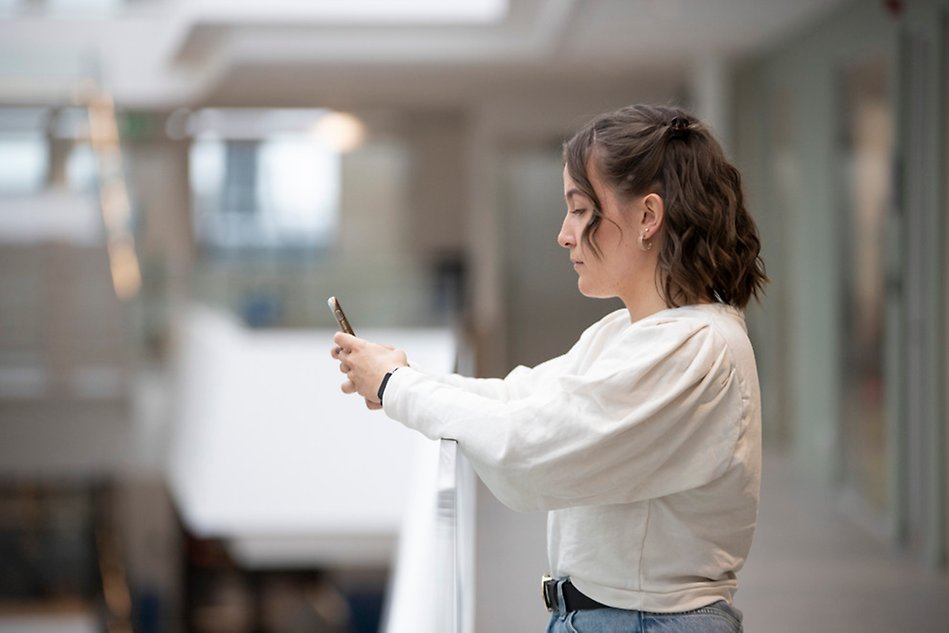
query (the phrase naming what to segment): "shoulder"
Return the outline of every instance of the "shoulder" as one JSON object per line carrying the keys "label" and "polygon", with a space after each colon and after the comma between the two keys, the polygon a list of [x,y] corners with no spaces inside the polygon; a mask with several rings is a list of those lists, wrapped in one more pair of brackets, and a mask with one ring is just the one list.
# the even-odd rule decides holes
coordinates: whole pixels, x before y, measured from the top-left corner
{"label": "shoulder", "polygon": [[580,338],[579,347],[595,352],[601,361],[638,365],[645,362],[677,359],[684,363],[713,357],[732,356],[737,350],[739,358],[744,356],[746,348],[750,351],[743,314],[740,310],[723,304],[703,304],[666,309],[632,323],[625,308],[612,312],[588,328]]}
{"label": "shoulder", "polygon": [[748,338],[743,313],[734,307],[723,304],[700,304],[667,309],[645,318],[635,324],[637,330],[651,335],[666,334],[672,337],[697,334],[718,339],[723,344],[736,337]]}
{"label": "shoulder", "polygon": [[580,347],[594,351],[604,360],[613,358],[631,360],[654,354],[670,355],[678,351],[687,354],[697,346],[706,347],[709,343],[722,342],[716,334],[716,316],[699,306],[666,309],[634,322],[630,322],[629,311],[624,308],[611,312],[585,330],[578,341]]}
{"label": "shoulder", "polygon": [[753,350],[748,335],[743,310],[724,304],[703,304],[670,309],[643,320],[641,336],[645,339],[655,340],[658,344],[676,348],[680,355],[718,359],[718,363],[724,368],[736,368],[742,374],[756,374],[756,369]]}
{"label": "shoulder", "polygon": [[743,314],[740,310],[721,304],[701,304],[667,309],[633,323],[621,339],[623,347],[632,352],[654,356],[656,360],[675,360],[679,364],[693,365],[697,363],[701,365],[710,363],[730,365],[735,362],[735,349],[748,346]]}

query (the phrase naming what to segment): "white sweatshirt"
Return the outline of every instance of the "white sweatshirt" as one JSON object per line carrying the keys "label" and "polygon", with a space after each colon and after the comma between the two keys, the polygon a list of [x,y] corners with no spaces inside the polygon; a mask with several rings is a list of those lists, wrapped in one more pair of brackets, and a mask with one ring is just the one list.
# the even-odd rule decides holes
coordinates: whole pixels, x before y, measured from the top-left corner
{"label": "white sweatshirt", "polygon": [[516,367],[504,380],[427,375],[410,367],[394,372],[385,390],[384,411],[392,418],[433,438],[454,438],[484,482],[503,503],[519,511],[548,510],[548,551],[551,576],[570,577],[578,590],[602,603],[620,608],[659,612],[686,611],[723,599],[732,602],[737,574],[749,551],[756,520],[760,475],[760,401],[756,365],[741,311],[720,303],[667,309],[631,324],[627,309],[615,311],[587,329],[569,352],[532,368]]}

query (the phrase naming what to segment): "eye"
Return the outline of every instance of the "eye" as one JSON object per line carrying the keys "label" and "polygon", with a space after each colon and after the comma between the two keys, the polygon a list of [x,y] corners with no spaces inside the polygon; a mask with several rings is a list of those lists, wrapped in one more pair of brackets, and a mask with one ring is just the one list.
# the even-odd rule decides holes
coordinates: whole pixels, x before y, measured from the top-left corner
{"label": "eye", "polygon": [[581,216],[585,213],[586,213],[587,209],[585,208],[575,208],[570,211],[571,215]]}

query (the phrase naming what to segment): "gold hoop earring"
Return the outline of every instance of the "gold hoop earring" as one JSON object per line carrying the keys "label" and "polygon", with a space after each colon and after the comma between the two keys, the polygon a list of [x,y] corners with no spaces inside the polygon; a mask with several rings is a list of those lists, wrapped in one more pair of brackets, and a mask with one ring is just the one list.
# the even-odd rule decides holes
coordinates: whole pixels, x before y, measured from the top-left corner
{"label": "gold hoop earring", "polygon": [[647,241],[648,230],[644,230],[640,237],[639,244],[641,250],[645,252],[650,251],[653,245],[651,242]]}

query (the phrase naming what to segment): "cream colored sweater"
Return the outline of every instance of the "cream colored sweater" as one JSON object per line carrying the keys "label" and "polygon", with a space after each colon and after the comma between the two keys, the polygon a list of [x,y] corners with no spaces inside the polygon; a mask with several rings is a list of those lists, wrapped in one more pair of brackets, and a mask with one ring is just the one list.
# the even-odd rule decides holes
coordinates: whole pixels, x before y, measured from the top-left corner
{"label": "cream colored sweater", "polygon": [[686,611],[723,599],[732,602],[737,574],[749,551],[756,520],[760,475],[760,401],[756,365],[741,311],[724,305],[710,304],[667,309],[631,324],[627,309],[615,311],[587,329],[569,352],[533,368],[517,367],[505,379],[472,379],[456,375],[432,376],[408,367],[394,373],[385,390],[384,411],[392,418],[433,438],[454,438],[484,482],[503,503],[519,511],[548,510],[548,545],[550,572],[554,577],[568,576],[583,593],[609,606],[658,612]]}

